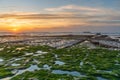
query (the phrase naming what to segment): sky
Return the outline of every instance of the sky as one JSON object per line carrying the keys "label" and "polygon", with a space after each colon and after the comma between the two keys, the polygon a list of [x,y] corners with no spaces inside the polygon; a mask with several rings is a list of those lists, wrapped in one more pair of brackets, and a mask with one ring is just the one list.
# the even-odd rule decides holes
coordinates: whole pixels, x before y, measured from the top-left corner
{"label": "sky", "polygon": [[120,0],[0,0],[0,31],[12,31],[16,32],[29,31],[50,32],[81,32],[85,31],[98,32],[120,32]]}

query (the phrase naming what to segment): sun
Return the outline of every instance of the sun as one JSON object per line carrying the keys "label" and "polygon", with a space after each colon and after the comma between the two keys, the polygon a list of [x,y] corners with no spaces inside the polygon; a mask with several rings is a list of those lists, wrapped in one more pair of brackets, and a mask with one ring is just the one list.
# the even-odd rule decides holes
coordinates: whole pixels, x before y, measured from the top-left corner
{"label": "sun", "polygon": [[12,30],[12,31],[17,32],[19,30],[15,28],[13,29]]}
{"label": "sun", "polygon": [[30,30],[31,30],[35,29],[33,27],[37,25],[33,24],[34,23],[30,20],[31,21],[27,20],[20,20],[22,19],[18,20],[20,19],[10,18],[6,18],[8,19],[2,20],[4,21],[3,24],[5,26],[6,30],[14,33],[18,32],[16,33],[20,32],[18,33]]}
{"label": "sun", "polygon": [[12,28],[10,30],[13,32],[17,33],[18,31],[19,33],[20,26],[16,24],[9,26]]}
{"label": "sun", "polygon": [[21,28],[22,24],[16,21],[15,21],[12,23],[8,25],[11,27],[11,31],[15,33],[18,33],[20,28]]}
{"label": "sun", "polygon": [[10,31],[13,33],[19,33],[19,29],[15,28],[12,28]]}

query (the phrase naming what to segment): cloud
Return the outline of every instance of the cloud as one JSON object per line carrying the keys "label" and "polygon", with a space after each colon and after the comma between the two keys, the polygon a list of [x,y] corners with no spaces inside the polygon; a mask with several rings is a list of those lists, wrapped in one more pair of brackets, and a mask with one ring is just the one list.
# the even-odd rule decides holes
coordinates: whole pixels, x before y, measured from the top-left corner
{"label": "cloud", "polygon": [[69,10],[73,10],[86,11],[101,11],[101,10],[96,8],[86,7],[74,5],[65,5],[67,6],[63,6],[55,8],[47,8],[44,10],[49,11],[62,11]]}
{"label": "cloud", "polygon": [[28,15],[24,14],[20,15],[22,14],[0,14],[0,18],[10,18],[23,19],[84,19],[96,17],[100,17],[98,16],[90,16],[86,15],[76,14],[73,13],[72,15],[70,14],[63,14],[65,13],[59,14],[42,14],[39,13],[35,14],[26,14]]}
{"label": "cloud", "polygon": [[60,6],[56,8],[47,8],[43,9],[45,10],[47,14],[41,13],[26,12],[22,12],[8,13],[0,14],[0,18],[9,18],[24,19],[29,19],[33,20],[48,19],[46,20],[51,19],[59,19],[70,20],[75,19],[79,21],[80,20],[89,22],[88,21],[102,22],[102,20],[105,21],[109,20],[113,20],[112,23],[115,20],[120,20],[120,11],[110,9],[104,8],[99,8],[101,7],[97,8],[97,7],[95,8],[87,6],[70,5],[64,5],[66,6]]}
{"label": "cloud", "polygon": [[74,5],[64,5],[66,6],[61,6],[54,8],[46,8],[43,10],[50,12],[50,13],[57,12],[57,13],[64,12],[74,13],[79,14],[92,15],[100,15],[98,16],[102,15],[100,16],[107,15],[116,15],[114,14],[119,15],[120,15],[120,11],[114,10],[110,8],[106,8],[96,7],[82,6]]}
{"label": "cloud", "polygon": [[[65,5],[67,6],[62,6],[55,8],[49,8],[43,9],[46,11],[46,15],[45,13],[35,13],[29,12],[25,13],[27,12],[8,13],[0,14],[0,19],[1,25],[5,24],[8,25],[16,23],[16,24],[20,24],[28,26],[35,27],[44,28],[42,27],[49,28],[56,28],[61,27],[61,28],[65,27],[69,29],[71,29],[70,27],[74,28],[75,25],[76,27],[76,25],[80,27],[83,26],[100,26],[98,27],[103,26],[120,26],[120,11],[110,9],[102,8],[96,8],[98,7],[94,8],[85,6],[71,5]],[[16,19],[14,20],[11,19]],[[20,23],[21,22],[23,23]]]}

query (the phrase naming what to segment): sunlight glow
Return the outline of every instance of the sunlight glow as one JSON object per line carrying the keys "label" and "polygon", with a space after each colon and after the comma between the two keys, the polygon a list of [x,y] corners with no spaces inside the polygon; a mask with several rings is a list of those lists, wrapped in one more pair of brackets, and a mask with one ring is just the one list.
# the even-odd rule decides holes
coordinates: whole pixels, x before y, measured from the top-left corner
{"label": "sunlight glow", "polygon": [[19,29],[14,28],[16,29],[13,29],[11,30],[15,32]]}

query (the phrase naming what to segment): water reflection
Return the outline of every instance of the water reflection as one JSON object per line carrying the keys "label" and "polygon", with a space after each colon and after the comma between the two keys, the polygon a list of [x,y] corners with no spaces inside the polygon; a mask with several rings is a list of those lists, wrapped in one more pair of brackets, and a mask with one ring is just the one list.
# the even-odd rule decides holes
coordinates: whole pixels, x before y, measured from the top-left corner
{"label": "water reflection", "polygon": [[86,75],[82,75],[82,74],[76,71],[69,71],[57,70],[53,70],[52,73],[57,74],[66,74],[79,77],[86,77]]}

